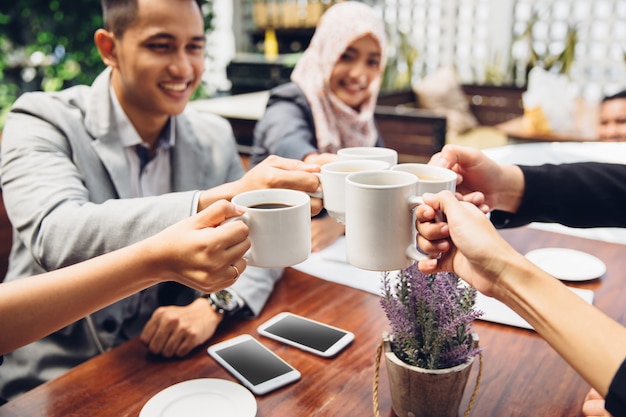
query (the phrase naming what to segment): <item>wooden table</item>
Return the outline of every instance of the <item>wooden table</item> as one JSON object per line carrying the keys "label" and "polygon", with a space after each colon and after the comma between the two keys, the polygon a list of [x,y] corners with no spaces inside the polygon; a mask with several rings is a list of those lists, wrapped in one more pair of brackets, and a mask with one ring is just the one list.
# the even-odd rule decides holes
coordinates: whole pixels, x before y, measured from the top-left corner
{"label": "wooden table", "polygon": [[[258,397],[258,417],[305,416],[372,416],[372,384],[376,349],[382,332],[388,327],[377,296],[316,278],[288,268],[261,316],[254,320],[229,322],[220,328],[211,342],[220,341],[241,333],[251,333],[303,373],[300,381],[264,396]],[[0,408],[0,417],[27,416],[137,416],[144,404],[155,394],[174,383],[195,378],[235,379],[205,353],[208,343],[187,358],[180,360],[165,360],[150,356],[139,340],[132,340],[77,367],[63,376],[40,386]],[[588,386],[534,331],[479,321],[474,325],[484,349],[484,370],[482,383],[472,415],[476,417],[507,416],[581,416],[580,408]],[[527,228],[502,231],[506,239],[518,250],[522,252],[542,247],[564,247],[582,250],[597,256],[607,264],[607,274],[600,279],[575,285],[595,290],[595,305],[626,325],[626,246],[585,239]],[[355,341],[334,359],[324,359],[261,337],[254,330],[260,323],[284,309],[347,329],[355,333]],[[381,414],[385,417],[393,417],[384,364],[381,368],[380,393]],[[461,413],[468,404],[478,367],[474,366],[461,408]]]}

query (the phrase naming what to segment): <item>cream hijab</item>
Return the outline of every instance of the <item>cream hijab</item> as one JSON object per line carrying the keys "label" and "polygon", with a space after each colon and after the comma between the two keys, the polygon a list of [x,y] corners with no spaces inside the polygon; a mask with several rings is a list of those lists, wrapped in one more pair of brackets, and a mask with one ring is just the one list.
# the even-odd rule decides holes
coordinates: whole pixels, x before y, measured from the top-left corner
{"label": "cream hijab", "polygon": [[[335,153],[339,148],[359,146],[375,146],[377,136],[373,116],[387,54],[385,29],[383,23],[369,6],[355,1],[345,1],[331,6],[320,19],[309,46],[299,60],[290,78],[302,89],[310,105],[314,119],[318,149],[322,152]],[[365,35],[372,35],[378,42],[381,49],[381,71],[369,86],[370,98],[363,103],[359,111],[354,110],[344,103],[330,91],[329,82],[334,65],[350,44]]]}

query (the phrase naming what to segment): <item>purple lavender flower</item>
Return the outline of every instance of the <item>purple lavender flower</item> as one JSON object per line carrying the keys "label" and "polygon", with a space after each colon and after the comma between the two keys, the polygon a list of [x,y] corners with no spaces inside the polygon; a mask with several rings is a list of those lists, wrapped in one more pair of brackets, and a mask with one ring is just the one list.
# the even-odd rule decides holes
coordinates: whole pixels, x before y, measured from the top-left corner
{"label": "purple lavender flower", "polygon": [[394,278],[388,273],[383,273],[382,279],[383,287],[383,295],[381,305],[387,316],[391,327],[391,346],[396,356],[408,364],[429,369],[441,369],[455,366],[465,362],[481,350],[472,348],[471,326],[474,320],[482,315],[481,311],[475,309],[476,290],[469,286],[461,285],[459,277],[455,273],[445,272],[433,274],[423,274],[415,264],[398,273]]}

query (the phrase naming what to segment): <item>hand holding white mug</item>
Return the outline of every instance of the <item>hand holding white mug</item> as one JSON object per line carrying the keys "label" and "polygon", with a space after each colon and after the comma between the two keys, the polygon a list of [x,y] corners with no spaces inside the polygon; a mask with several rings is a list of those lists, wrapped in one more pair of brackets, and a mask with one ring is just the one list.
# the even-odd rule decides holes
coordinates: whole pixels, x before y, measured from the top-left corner
{"label": "hand holding white mug", "polygon": [[[433,255],[442,254],[439,259],[419,263],[419,269],[426,274],[441,271],[451,271],[456,273],[471,285],[487,296],[495,296],[502,283],[500,273],[517,260],[526,263],[524,256],[518,253],[504,240],[491,223],[488,217],[474,204],[458,200],[455,196],[445,190],[437,194],[426,194],[422,197],[425,203],[416,209],[417,226],[419,231],[418,242],[423,252]],[[435,213],[440,210],[446,214],[446,223],[432,223]]]}
{"label": "hand holding white mug", "polygon": [[310,198],[305,192],[285,189],[265,189],[245,192],[234,197],[231,202],[246,209],[242,216],[231,218],[226,221],[241,220],[248,225],[251,248],[244,256],[249,265],[253,266],[270,268],[291,266],[306,260],[311,253],[311,235]]}
{"label": "hand holding white mug", "polygon": [[449,169],[432,165],[417,163],[403,163],[391,167],[391,170],[406,172],[413,174],[418,178],[416,195],[420,196],[426,193],[436,193],[444,190],[448,190],[454,193],[456,189],[457,174],[453,171]]}
{"label": "hand holding white mug", "polygon": [[386,171],[367,171],[350,174],[346,180],[346,250],[348,263],[363,269],[381,271],[388,271],[406,268],[416,261],[428,259],[428,255],[421,254],[416,247],[413,209],[424,201],[416,193],[417,177],[404,171]]}
{"label": "hand holding white mug", "polygon": [[[391,168],[392,170],[410,173],[416,176],[418,180],[416,187],[416,195],[421,196],[425,193],[437,193],[444,190],[448,190],[455,194],[456,189],[457,175],[453,170],[442,167],[419,163],[402,163]],[[438,211],[436,221],[443,221],[444,217],[442,213]]]}
{"label": "hand holding white mug", "polygon": [[[413,210],[416,206],[423,203],[421,196],[424,192],[438,192],[444,190],[455,191],[457,176],[455,172],[444,168],[422,164],[399,164],[384,172],[360,175],[352,174],[346,178],[346,237],[348,262],[363,269],[386,271],[405,268],[414,262],[430,258],[417,250],[416,243],[417,232],[414,225],[415,221]],[[444,216],[439,213],[439,222]],[[354,217],[354,221],[350,222],[349,217]]]}

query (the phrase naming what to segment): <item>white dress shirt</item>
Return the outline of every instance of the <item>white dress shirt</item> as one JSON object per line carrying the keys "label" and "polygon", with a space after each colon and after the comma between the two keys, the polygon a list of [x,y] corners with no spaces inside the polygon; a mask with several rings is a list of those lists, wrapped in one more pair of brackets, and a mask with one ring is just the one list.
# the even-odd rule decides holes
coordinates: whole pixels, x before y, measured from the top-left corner
{"label": "white dress shirt", "polygon": [[160,135],[155,155],[141,168],[141,162],[135,146],[143,146],[149,149],[149,145],[142,140],[121,106],[112,87],[111,89],[111,98],[116,126],[123,145],[126,151],[126,156],[130,167],[132,191],[135,197],[155,196],[171,192],[171,178],[170,149],[175,145],[175,119],[171,118]]}

